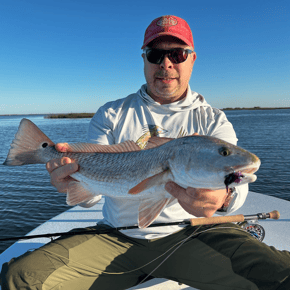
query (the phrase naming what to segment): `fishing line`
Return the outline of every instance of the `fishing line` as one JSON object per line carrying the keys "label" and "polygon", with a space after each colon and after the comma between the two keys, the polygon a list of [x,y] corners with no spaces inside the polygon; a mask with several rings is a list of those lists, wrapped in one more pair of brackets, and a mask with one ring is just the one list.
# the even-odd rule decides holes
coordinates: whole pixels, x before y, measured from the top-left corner
{"label": "fishing line", "polygon": [[[196,231],[202,226],[199,226],[194,232],[184,239],[178,242],[169,249],[154,259],[147,263],[139,267],[132,270],[121,272],[112,272],[102,271],[96,268],[89,266],[77,261],[72,260],[66,257],[59,254],[54,253],[48,250],[42,249],[37,249],[37,250],[45,252],[55,257],[58,257],[61,262],[68,267],[74,269],[73,266],[67,264],[62,260],[67,260],[72,263],[76,264],[83,267],[83,269],[89,269],[93,272],[99,274],[119,275],[124,274],[133,273],[131,272],[137,271],[149,265],[168,253],[169,252],[173,249],[175,250],[167,256],[154,270],[150,272],[151,273],[137,285],[133,287],[135,287],[141,284],[142,283],[157,269],[178,249],[183,245],[186,241],[195,236],[209,231],[223,229],[235,229],[244,232],[246,231],[241,228],[226,227],[212,228],[206,229],[202,231],[198,232]],[[176,250],[173,248],[177,246]]]}
{"label": "fishing line", "polygon": [[[280,213],[276,210],[268,213],[260,213],[253,215],[244,215],[240,214],[238,215],[217,217],[203,218],[196,218],[179,222],[163,223],[158,223],[150,225],[149,227],[155,227],[177,225],[186,225],[190,224],[193,226],[214,224],[218,224],[230,222],[243,222],[247,220],[272,219],[280,219]],[[62,236],[68,236],[84,234],[99,234],[108,233],[116,230],[118,231],[123,230],[136,229],[140,227],[136,226],[124,226],[126,227],[107,228],[91,230],[92,229],[81,230],[66,232],[46,234],[34,235],[23,236],[19,237],[1,238],[0,241],[14,240],[25,239],[30,239],[44,237],[49,237],[47,238]]]}
{"label": "fishing line", "polygon": [[[149,277],[175,252],[188,240],[194,236],[197,235],[201,234],[205,232],[213,230],[226,229],[233,229],[245,232],[245,230],[238,228],[226,227],[212,228],[204,230],[200,232],[196,233],[200,228],[203,225],[200,225],[195,231],[186,238],[183,240],[179,242],[172,247],[163,254],[158,257],[149,263],[148,264],[156,260],[165,254],[176,246],[177,246],[163,261],[158,265],[140,282],[135,286],[133,287],[136,287],[143,283]],[[176,245],[181,244],[178,246]],[[143,266],[144,267],[147,265]]]}
{"label": "fishing line", "polygon": [[[141,269],[147,266],[160,258],[166,254],[170,251],[176,246],[184,241],[185,240],[182,240],[174,245],[162,254],[144,265],[139,267],[132,270],[127,271],[123,272],[110,272],[102,271],[98,274],[110,274],[114,275],[125,274],[133,272]],[[98,269],[81,263],[70,259],[63,256],[59,254],[54,253],[50,251],[42,249],[40,249],[38,250],[46,252],[54,256],[56,256],[60,258],[65,258],[63,259],[69,260],[69,261],[84,267],[85,268],[89,268],[93,270],[98,270]],[[64,263],[65,265],[69,267],[70,266],[66,264],[60,259],[60,261]],[[186,240],[188,238],[187,236]],[[200,233],[202,233],[201,231]]]}
{"label": "fishing line", "polygon": [[201,226],[202,225],[198,226],[196,230],[186,238],[185,239],[181,241],[179,245],[178,244],[175,244],[171,249],[177,245],[178,245],[166,258],[165,256],[165,259],[159,263],[160,264],[156,266],[145,278],[135,286],[138,286],[143,283],[146,279],[152,275],[152,273],[156,271],[169,257],[177,251],[180,247],[198,231],[198,228],[199,230]]}
{"label": "fishing line", "polygon": [[[123,226],[125,227],[108,228],[89,230],[88,229],[75,231],[74,230],[67,232],[50,233],[46,234],[32,235],[20,236],[4,238],[0,238],[0,243],[1,241],[16,240],[25,240],[37,238],[49,238],[63,236],[69,236],[87,234],[104,234],[112,232],[116,230],[118,231],[123,230],[137,229],[140,227],[136,226]],[[191,223],[188,219],[184,221],[178,222],[165,223],[161,223],[151,224],[148,228],[164,226],[183,225],[188,225]]]}

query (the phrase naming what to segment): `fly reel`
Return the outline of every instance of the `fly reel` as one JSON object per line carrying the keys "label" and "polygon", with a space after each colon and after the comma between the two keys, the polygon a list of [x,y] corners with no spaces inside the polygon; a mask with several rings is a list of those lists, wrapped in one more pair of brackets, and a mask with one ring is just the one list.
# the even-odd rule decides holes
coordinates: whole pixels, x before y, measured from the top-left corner
{"label": "fly reel", "polygon": [[264,240],[265,234],[265,229],[259,224],[257,220],[252,220],[250,221],[242,222],[241,227],[246,231],[252,236],[256,239],[261,242]]}

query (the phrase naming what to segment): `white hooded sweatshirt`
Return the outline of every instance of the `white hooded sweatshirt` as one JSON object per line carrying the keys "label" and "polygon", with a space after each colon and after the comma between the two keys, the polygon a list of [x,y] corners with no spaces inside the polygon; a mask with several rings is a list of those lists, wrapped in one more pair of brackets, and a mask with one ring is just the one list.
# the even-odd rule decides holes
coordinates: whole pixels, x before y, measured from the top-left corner
{"label": "white hooded sweatshirt", "polygon": [[[235,145],[237,144],[237,139],[232,125],[227,119],[225,114],[218,109],[211,107],[200,94],[191,91],[190,87],[188,86],[187,96],[183,100],[168,104],[161,105],[153,100],[146,92],[146,85],[143,85],[137,93],[129,95],[128,97],[107,103],[99,109],[92,119],[90,123],[88,135],[88,142],[102,144],[102,145],[115,144],[129,140],[133,140],[143,149],[150,136],[170,137],[173,138],[180,136],[190,135],[194,133],[201,135],[207,135],[216,137]],[[130,200],[121,199],[110,197],[105,197],[105,202],[103,208],[103,214],[104,218],[101,222],[114,227],[137,225],[139,201],[130,199]],[[164,226],[142,229],[137,229],[122,231],[126,235],[136,238],[149,239],[160,238],[180,230],[182,226]],[[154,223],[166,223],[185,220],[194,217],[183,209],[176,200],[167,206]],[[229,207],[227,212],[221,214],[227,214],[236,210],[242,206],[246,198],[248,191],[248,184],[236,187],[235,195]],[[82,205],[88,207],[96,203],[93,199]]]}

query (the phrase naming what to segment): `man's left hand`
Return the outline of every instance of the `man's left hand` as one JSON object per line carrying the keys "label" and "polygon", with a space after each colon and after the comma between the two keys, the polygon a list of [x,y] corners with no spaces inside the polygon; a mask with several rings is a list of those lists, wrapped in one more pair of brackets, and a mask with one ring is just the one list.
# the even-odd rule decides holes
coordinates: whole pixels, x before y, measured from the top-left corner
{"label": "man's left hand", "polygon": [[185,189],[185,188],[181,187],[172,181],[166,182],[165,188],[170,194],[177,198],[179,203],[185,211],[195,216],[200,217],[211,217],[217,210],[221,208],[224,203],[227,196],[226,189],[215,190],[205,189],[201,189],[189,187]]}

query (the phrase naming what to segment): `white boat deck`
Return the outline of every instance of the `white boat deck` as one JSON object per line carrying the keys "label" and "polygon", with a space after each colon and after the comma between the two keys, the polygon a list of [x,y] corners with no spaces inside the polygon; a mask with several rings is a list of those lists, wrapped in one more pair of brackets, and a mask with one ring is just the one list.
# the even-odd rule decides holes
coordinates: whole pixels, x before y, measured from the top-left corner
{"label": "white boat deck", "polygon": [[[233,214],[241,213],[245,215],[250,214],[254,214],[262,212],[269,212],[273,210],[277,210],[280,212],[281,216],[279,220],[261,220],[260,224],[265,228],[266,234],[264,241],[266,244],[275,246],[277,249],[290,251],[290,202],[276,198],[252,192],[250,192],[244,206],[238,211]],[[42,234],[68,231],[74,228],[81,228],[94,225],[102,218],[102,212],[103,200],[102,200],[92,208],[84,208],[77,206],[55,217],[41,225],[29,233],[28,235]],[[40,238],[36,239],[18,241],[0,255],[0,268],[4,262],[8,261],[13,257],[17,257],[25,252],[39,247],[44,244],[49,242],[50,238]],[[175,289],[173,290],[184,289],[196,289],[185,285],[179,285],[175,282],[162,279],[153,279],[139,286],[130,289],[166,290]]]}

